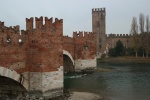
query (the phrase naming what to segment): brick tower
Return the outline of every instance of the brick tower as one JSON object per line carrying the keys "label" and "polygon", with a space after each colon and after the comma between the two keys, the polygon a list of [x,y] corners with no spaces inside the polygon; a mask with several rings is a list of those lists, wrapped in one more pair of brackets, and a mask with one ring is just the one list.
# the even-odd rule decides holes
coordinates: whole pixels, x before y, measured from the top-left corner
{"label": "brick tower", "polygon": [[106,36],[105,31],[106,33],[105,28],[106,30],[105,25],[106,21],[105,20],[106,13],[105,12],[105,8],[95,8],[93,9],[92,10],[92,32],[96,33],[97,35],[97,53],[105,53],[106,49]]}

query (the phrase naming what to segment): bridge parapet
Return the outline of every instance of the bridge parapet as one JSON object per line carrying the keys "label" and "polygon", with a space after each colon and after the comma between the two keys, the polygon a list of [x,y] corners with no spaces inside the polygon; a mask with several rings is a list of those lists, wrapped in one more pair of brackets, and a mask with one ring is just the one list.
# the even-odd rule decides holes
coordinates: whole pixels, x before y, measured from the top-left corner
{"label": "bridge parapet", "polygon": [[81,31],[77,32],[78,31],[74,32],[73,33],[73,38],[80,38],[84,39],[82,38],[89,39],[94,39],[96,35],[95,33],[91,32],[87,32],[83,31],[85,32]]}
{"label": "bridge parapet", "polygon": [[[26,20],[26,30],[33,32],[34,29],[37,31],[40,31],[46,33],[50,33],[52,35],[61,35],[63,34],[59,31],[62,30],[63,26],[63,19],[61,19],[55,18],[55,19],[54,23],[53,20],[52,16],[50,19],[47,17],[45,17],[45,22],[44,24],[44,20],[43,16],[39,17],[41,18],[35,17],[35,22],[34,21],[34,18],[32,17],[28,19],[27,17]],[[35,23],[35,27],[36,28],[33,27],[34,22]]]}
{"label": "bridge parapet", "polygon": [[82,71],[84,69],[92,68],[92,69],[96,68],[96,34],[91,32],[84,32],[78,31],[80,32],[73,32],[73,36],[75,44],[75,70],[79,70]]}

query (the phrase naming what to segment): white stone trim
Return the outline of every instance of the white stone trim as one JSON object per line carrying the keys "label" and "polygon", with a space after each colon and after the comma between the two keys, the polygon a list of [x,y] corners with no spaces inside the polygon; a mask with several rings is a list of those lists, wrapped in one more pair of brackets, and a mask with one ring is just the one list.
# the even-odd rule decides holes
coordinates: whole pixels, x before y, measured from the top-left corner
{"label": "white stone trim", "polygon": [[20,77],[21,78],[20,74],[19,74],[14,70],[13,70],[0,66],[0,76],[3,76],[14,80],[18,82],[21,84],[28,90],[28,84],[26,83],[28,83],[26,79],[23,77],[22,77],[24,81],[22,82],[24,83],[20,83]]}
{"label": "white stone trim", "polygon": [[34,92],[35,91],[41,91],[43,94],[43,96],[48,97],[54,97],[58,95],[62,95],[63,93],[64,79],[63,66],[60,66],[58,69],[58,71],[44,72],[29,72],[30,82],[30,88],[29,90]]}
{"label": "white stone trim", "polygon": [[75,70],[81,70],[89,68],[96,68],[97,64],[96,57],[93,59],[84,59],[86,60],[81,59],[75,60]]}
{"label": "white stone trim", "polygon": [[67,57],[68,55],[71,60],[74,66],[74,61],[71,55],[68,51],[64,50],[63,49],[63,54],[67,55]]}

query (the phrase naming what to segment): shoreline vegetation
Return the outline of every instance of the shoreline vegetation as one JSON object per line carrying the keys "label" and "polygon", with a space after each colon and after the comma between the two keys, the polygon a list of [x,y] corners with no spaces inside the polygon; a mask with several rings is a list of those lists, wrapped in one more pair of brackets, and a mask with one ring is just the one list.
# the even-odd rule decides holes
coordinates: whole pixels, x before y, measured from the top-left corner
{"label": "shoreline vegetation", "polygon": [[123,64],[127,64],[125,63],[130,64],[150,64],[150,58],[143,57],[145,58],[141,57],[137,57],[129,56],[125,56],[123,57],[113,57],[101,58],[97,59],[97,62],[100,63],[110,63]]}

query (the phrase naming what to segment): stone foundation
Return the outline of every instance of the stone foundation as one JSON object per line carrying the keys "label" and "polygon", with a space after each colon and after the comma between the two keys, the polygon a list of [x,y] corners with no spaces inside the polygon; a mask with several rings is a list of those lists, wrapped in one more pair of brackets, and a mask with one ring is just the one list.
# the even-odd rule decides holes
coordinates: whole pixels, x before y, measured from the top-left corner
{"label": "stone foundation", "polygon": [[80,60],[81,59],[75,60],[75,70],[76,72],[80,72],[86,69],[92,69],[90,70],[96,69],[97,63],[96,58],[94,59],[92,59]]}
{"label": "stone foundation", "polygon": [[38,97],[42,97],[49,98],[60,96],[63,95],[63,78],[64,80],[63,73],[63,66],[62,66],[57,70],[59,71],[47,72],[35,72],[25,73],[27,74],[23,76],[27,76],[25,77],[29,76],[30,83],[29,84],[29,94],[32,98],[32,96]]}

